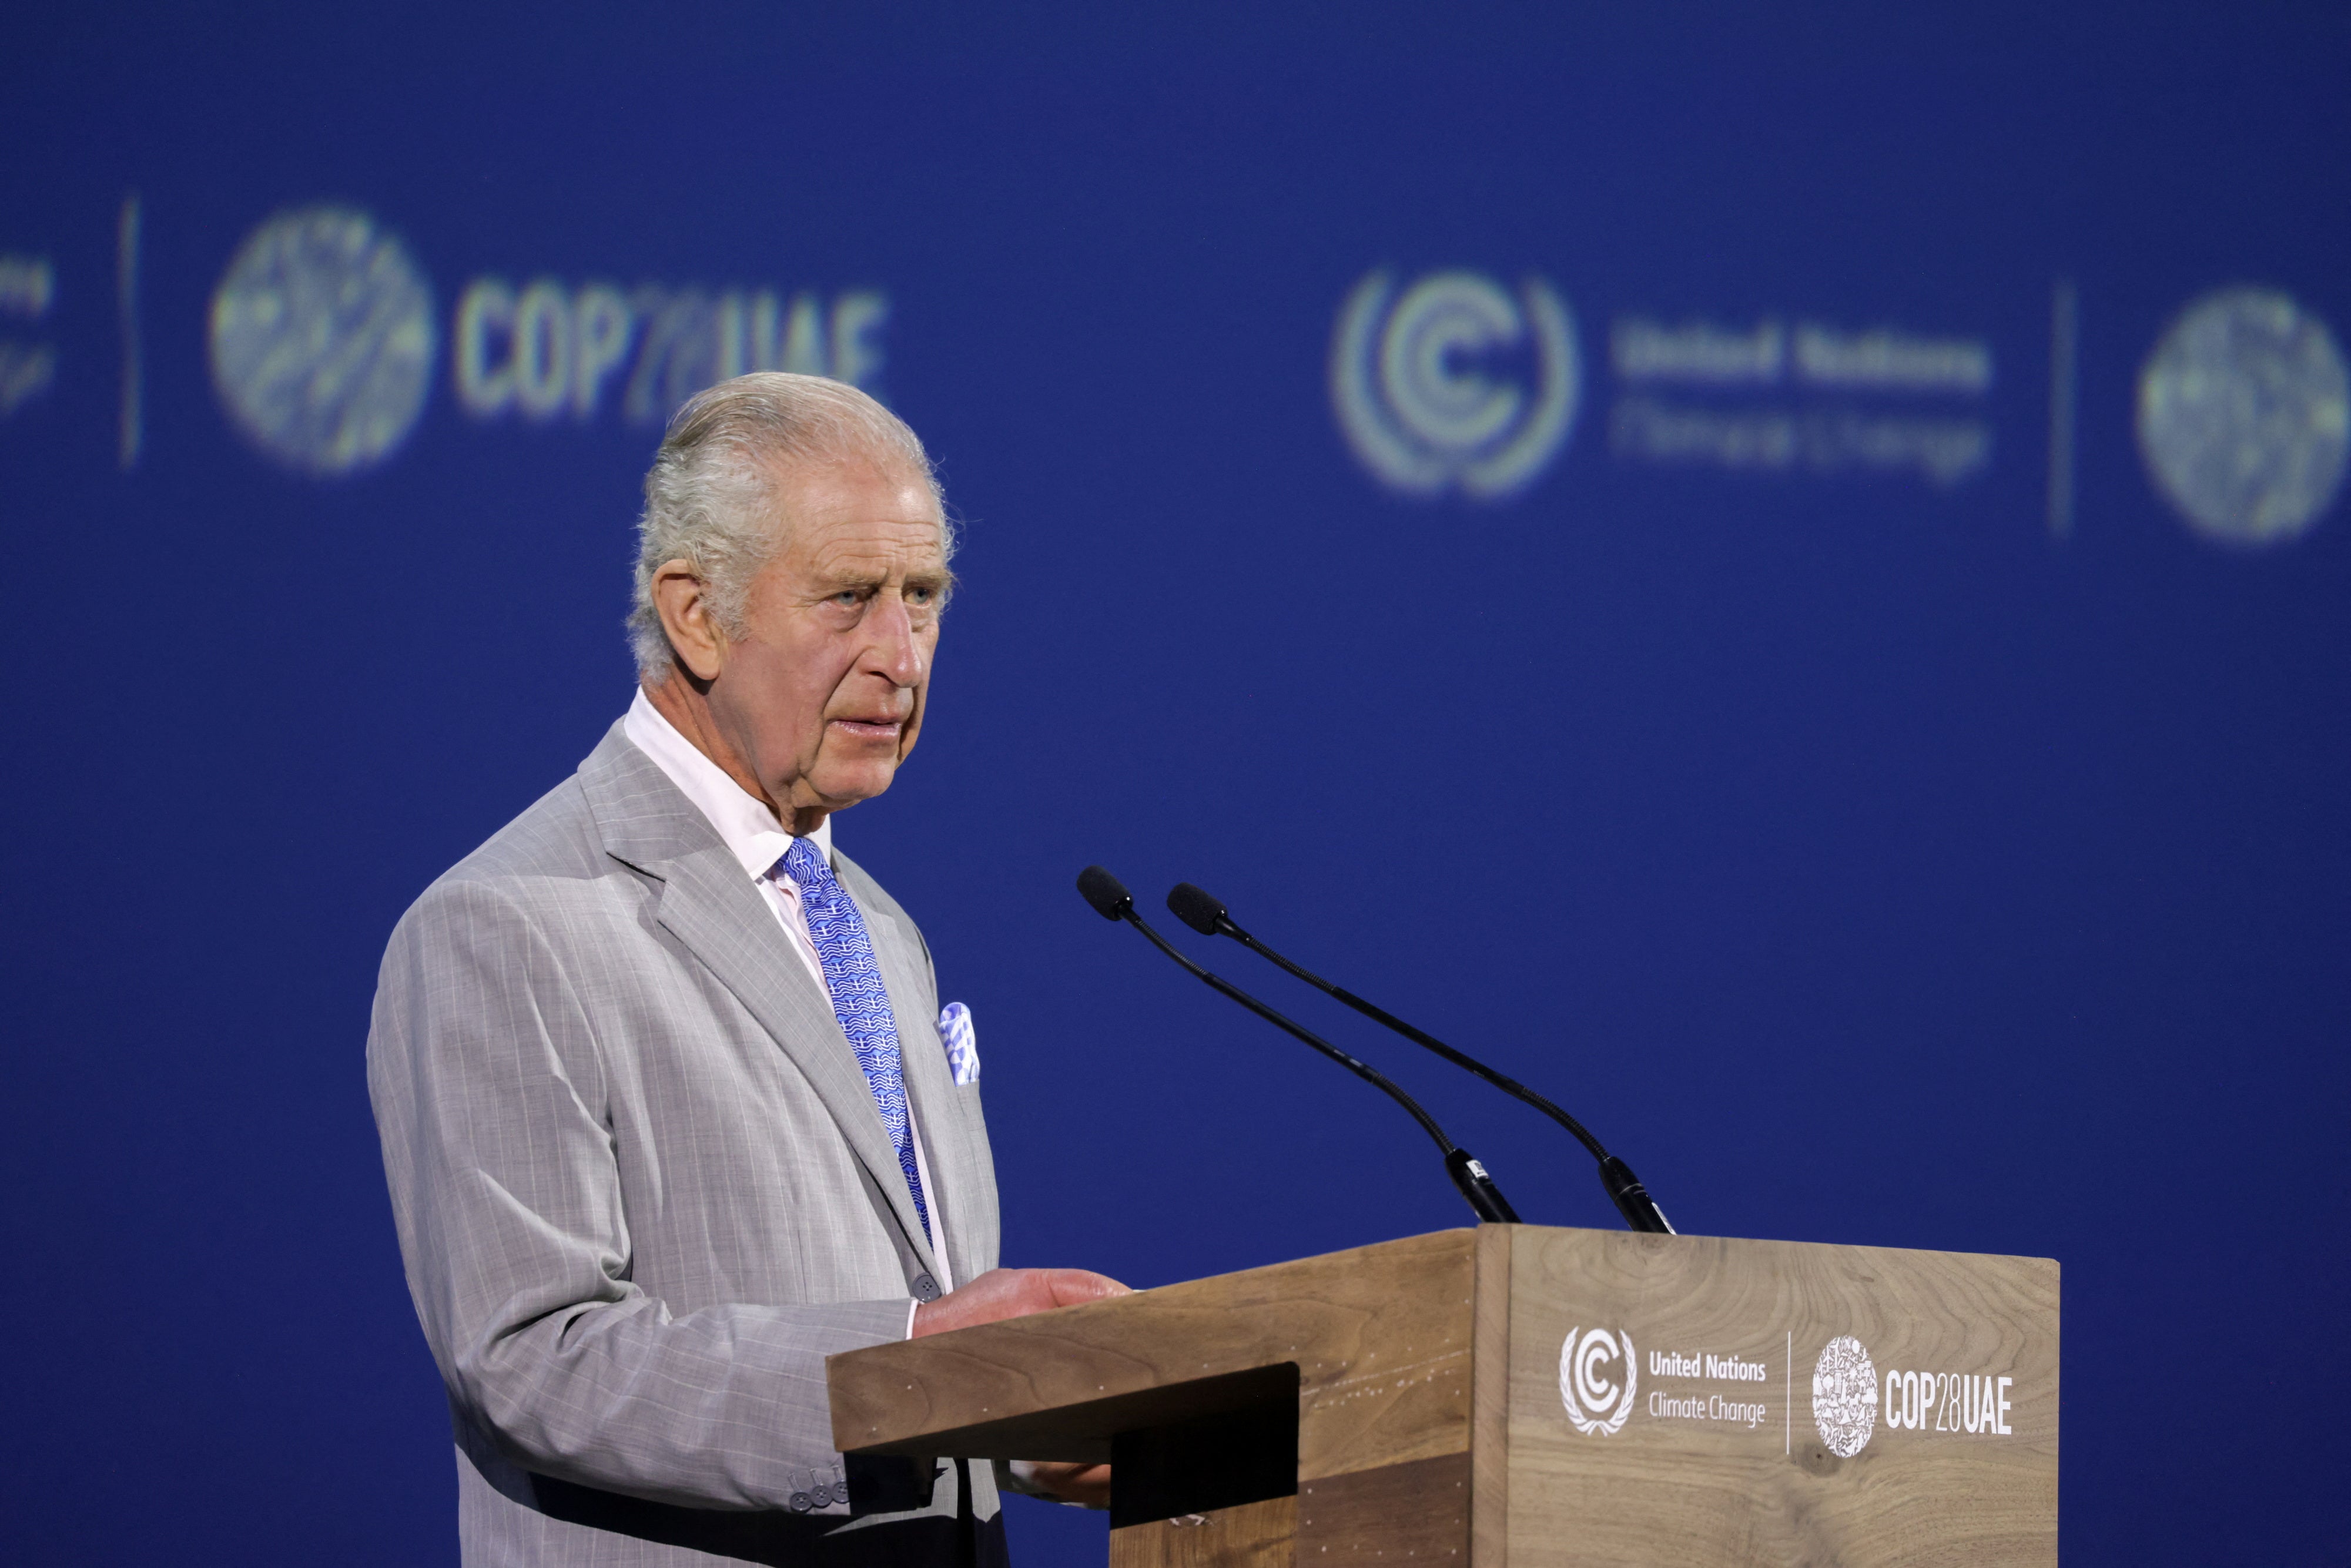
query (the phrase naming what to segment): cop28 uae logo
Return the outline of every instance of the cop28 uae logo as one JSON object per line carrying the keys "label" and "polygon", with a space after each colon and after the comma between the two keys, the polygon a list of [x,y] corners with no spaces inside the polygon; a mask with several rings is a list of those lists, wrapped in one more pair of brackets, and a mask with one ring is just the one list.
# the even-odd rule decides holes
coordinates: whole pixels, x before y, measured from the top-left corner
{"label": "cop28 uae logo", "polygon": [[[1596,1327],[1590,1330],[1572,1329],[1562,1344],[1560,1370],[1561,1395],[1569,1420],[1583,1435],[1614,1435],[1624,1427],[1634,1405],[1637,1377],[1634,1346],[1627,1334]],[[1613,1376],[1621,1369],[1621,1393]]]}
{"label": "cop28 uae logo", "polygon": [[1400,292],[1391,273],[1377,269],[1358,282],[1340,311],[1330,358],[1330,388],[1337,421],[1360,461],[1384,485],[1405,494],[1434,497],[1454,488],[1477,500],[1504,499],[1531,485],[1556,455],[1573,423],[1581,392],[1581,367],[1573,315],[1560,295],[1541,278],[1527,277],[1515,295],[1489,277],[1459,269],[1428,274]]}
{"label": "cop28 uae logo", "polygon": [[1850,1458],[1866,1445],[1874,1432],[1878,1397],[1876,1366],[1865,1347],[1853,1336],[1844,1335],[1831,1340],[1821,1353],[1813,1379],[1812,1406],[1823,1444],[1838,1458]]}

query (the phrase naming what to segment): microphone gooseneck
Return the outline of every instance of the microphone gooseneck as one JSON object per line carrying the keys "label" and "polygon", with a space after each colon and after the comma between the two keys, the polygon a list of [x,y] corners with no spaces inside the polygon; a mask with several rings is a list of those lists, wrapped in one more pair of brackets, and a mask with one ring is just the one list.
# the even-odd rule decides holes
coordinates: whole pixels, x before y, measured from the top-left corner
{"label": "microphone gooseneck", "polygon": [[1673,1228],[1644,1186],[1622,1159],[1611,1154],[1582,1124],[1546,1097],[1284,957],[1233,922],[1224,904],[1193,883],[1182,883],[1169,892],[1166,904],[1178,919],[1203,936],[1228,936],[1294,977],[1548,1115],[1578,1139],[1595,1159],[1604,1188],[1632,1230],[1671,1235]]}
{"label": "microphone gooseneck", "polygon": [[1479,1160],[1452,1142],[1433,1117],[1414,1099],[1378,1071],[1310,1031],[1243,990],[1201,967],[1167,942],[1135,910],[1132,895],[1120,881],[1102,866],[1089,865],[1078,875],[1077,887],[1089,904],[1106,919],[1132,925],[1161,952],[1207,985],[1374,1084],[1400,1104],[1435,1142],[1443,1155],[1448,1176],[1482,1221],[1517,1224],[1519,1218]]}

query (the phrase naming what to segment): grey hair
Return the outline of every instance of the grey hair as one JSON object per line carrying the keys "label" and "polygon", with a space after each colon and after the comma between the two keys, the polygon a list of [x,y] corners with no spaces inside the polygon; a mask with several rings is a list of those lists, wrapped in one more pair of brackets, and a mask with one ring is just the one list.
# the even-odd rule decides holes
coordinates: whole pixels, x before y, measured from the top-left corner
{"label": "grey hair", "polygon": [[841,382],[803,374],[761,371],[732,378],[695,395],[674,414],[645,480],[632,602],[627,623],[640,673],[651,674],[667,668],[674,657],[651,592],[654,574],[666,561],[684,559],[703,583],[714,618],[729,637],[742,636],[749,586],[783,540],[775,485],[781,470],[803,464],[837,465],[862,460],[905,469],[922,480],[940,515],[942,557],[951,559],[956,541],[935,471],[918,437],[901,419],[863,392]]}

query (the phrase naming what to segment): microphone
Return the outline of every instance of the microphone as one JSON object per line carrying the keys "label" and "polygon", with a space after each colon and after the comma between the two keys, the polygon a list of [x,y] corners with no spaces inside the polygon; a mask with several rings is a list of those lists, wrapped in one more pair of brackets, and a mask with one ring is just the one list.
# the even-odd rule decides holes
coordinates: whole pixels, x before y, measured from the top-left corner
{"label": "microphone", "polygon": [[1080,873],[1076,886],[1091,905],[1108,921],[1130,923],[1157,948],[1200,980],[1381,1089],[1409,1113],[1441,1149],[1448,1176],[1481,1221],[1518,1224],[1520,1218],[1478,1160],[1452,1142],[1424,1108],[1378,1071],[1342,1051],[1217,976],[1198,966],[1166,941],[1136,913],[1131,894],[1118,879],[1100,865],[1090,865]]}
{"label": "microphone", "polygon": [[1673,1228],[1638,1178],[1622,1159],[1611,1154],[1580,1123],[1545,1097],[1282,956],[1236,924],[1222,903],[1193,883],[1183,883],[1171,889],[1166,901],[1171,913],[1202,936],[1228,936],[1272,963],[1374,1021],[1400,1034],[1550,1116],[1581,1142],[1596,1160],[1603,1186],[1630,1228],[1637,1232],[1674,1234]]}

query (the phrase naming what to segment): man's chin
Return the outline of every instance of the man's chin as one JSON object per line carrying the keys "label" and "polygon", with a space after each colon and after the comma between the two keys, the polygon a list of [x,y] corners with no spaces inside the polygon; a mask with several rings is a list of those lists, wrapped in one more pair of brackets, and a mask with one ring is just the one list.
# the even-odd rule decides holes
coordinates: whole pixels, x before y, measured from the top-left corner
{"label": "man's chin", "polygon": [[806,780],[830,811],[838,811],[885,793],[894,779],[895,760],[885,763],[870,763],[827,769]]}

